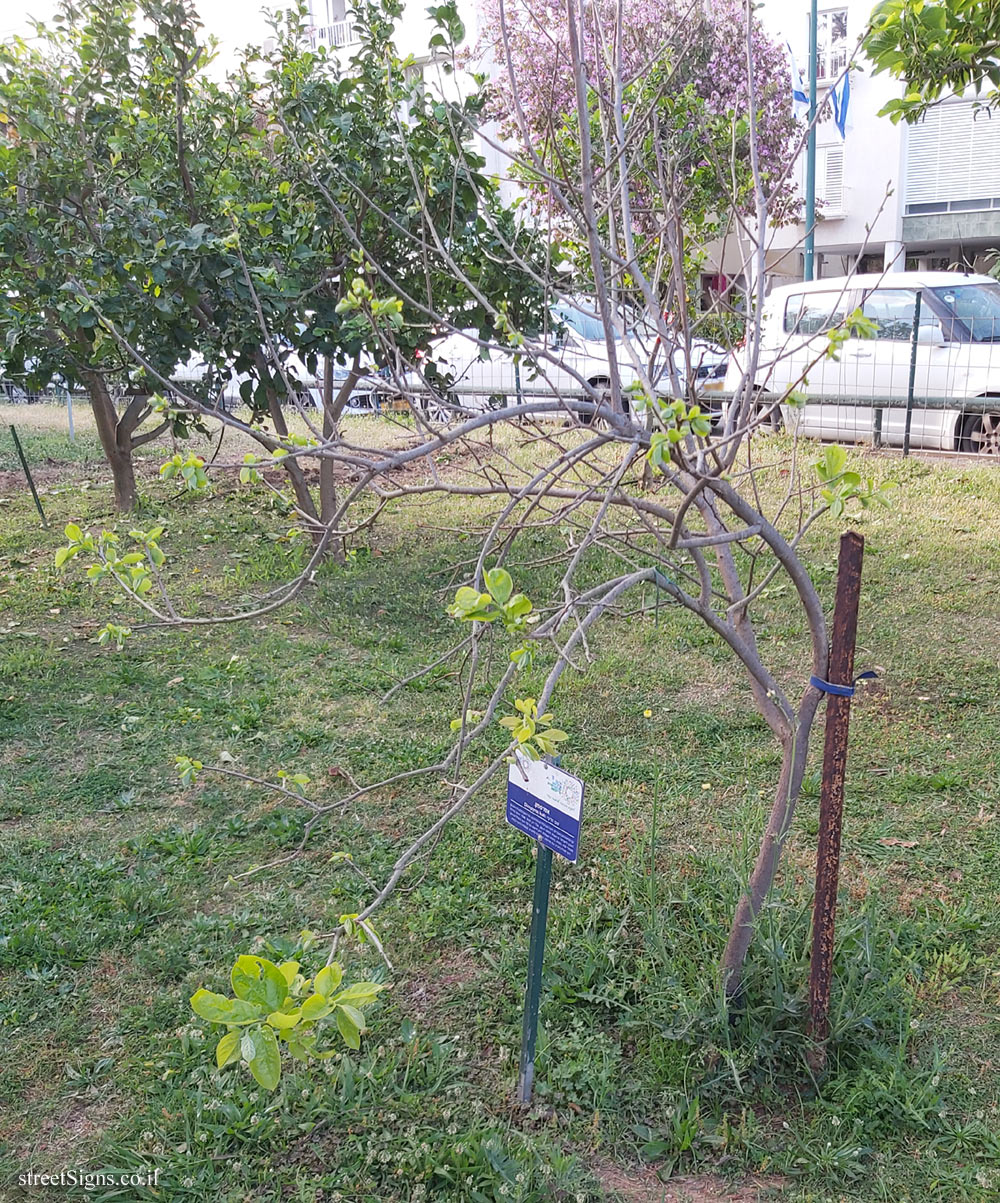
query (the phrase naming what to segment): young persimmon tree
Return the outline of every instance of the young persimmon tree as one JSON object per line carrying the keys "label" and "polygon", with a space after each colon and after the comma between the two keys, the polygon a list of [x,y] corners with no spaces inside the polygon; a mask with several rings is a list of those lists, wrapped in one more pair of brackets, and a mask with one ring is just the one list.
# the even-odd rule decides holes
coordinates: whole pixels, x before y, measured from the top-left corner
{"label": "young persimmon tree", "polygon": [[[643,73],[625,69],[622,1],[608,10],[568,0],[558,19],[576,124],[573,176],[551,170],[536,133],[519,113],[519,167],[545,184],[561,246],[572,242],[576,273],[530,255],[493,212],[476,168],[451,159],[449,188],[475,199],[476,221],[491,233],[498,269],[525,274],[544,301],[540,334],[482,289],[469,264],[433,223],[408,233],[424,275],[451,272],[475,300],[481,320],[467,327],[461,310],[436,309],[434,290],[370,248],[363,227],[351,234],[367,297],[356,309],[413,413],[395,441],[368,446],[336,430],[290,452],[300,463],[329,464],[347,479],[301,574],[258,607],[223,615],[187,613],[159,587],[156,571],[162,532],[135,531],[130,552],[116,536],[73,529],[63,559],[89,559],[92,573],[113,580],[154,623],[196,625],[263,616],[293,598],[311,581],[325,542],[349,538],[388,507],[422,504],[434,496],[474,500],[490,508],[475,559],[449,610],[458,627],[453,648],[428,647],[429,668],[458,659],[460,687],[451,723],[454,738],[439,763],[412,767],[388,780],[348,780],[341,796],[328,805],[312,801],[302,779],[295,794],[310,811],[306,839],[330,815],[403,782],[439,782],[445,796],[438,814],[399,854],[386,879],[368,887],[344,927],[373,939],[372,919],[414,863],[432,852],[437,837],[515,754],[573,756],[574,732],[560,724],[558,690],[563,674],[582,670],[599,631],[647,590],[683,608],[728,649],[781,753],[773,799],[720,966],[728,998],[736,999],[755,921],[773,883],[799,798],[821,692],[809,677],[826,678],[829,656],[826,605],[801,556],[802,537],[821,516],[880,500],[881,492],[847,469],[845,453],[833,447],[807,466],[796,442],[785,459],[760,455],[759,433],[780,403],[792,408],[802,397],[793,391],[761,401],[753,387],[760,351],[764,247],[772,203],[782,204],[786,181],[760,168],[757,33],[748,13],[741,45],[751,207],[720,159],[716,167],[717,205],[731,207],[745,251],[747,334],[741,383],[719,414],[709,414],[684,356],[699,331],[683,268],[689,236],[683,213],[705,181],[685,175],[692,129],[705,113],[700,103],[684,107],[682,136],[671,138],[662,109],[648,101]],[[762,598],[783,580],[797,601],[802,636],[794,662],[772,645],[758,618]],[[543,529],[560,542],[558,587],[543,595],[524,587],[514,568],[521,543]],[[301,170],[340,223],[345,180],[305,130],[294,131]],[[416,312],[446,341],[431,344],[429,361],[409,362],[395,313]],[[430,204],[444,184],[406,150],[418,205]],[[594,373],[594,350],[578,355],[566,327],[579,318],[601,338],[602,367]],[[435,118],[464,138],[473,133],[469,109],[443,103]],[[686,46],[673,43],[649,47],[672,72],[684,69]],[[513,429],[531,455],[513,455],[491,439],[498,428]],[[189,750],[177,766],[188,782],[204,771],[236,772],[193,760]],[[632,215],[636,195],[655,195],[640,236]],[[827,341],[830,355],[862,320],[854,314]],[[501,42],[498,69],[514,80],[517,71]],[[680,331],[662,303],[668,286],[674,310],[685,315]],[[201,413],[199,398],[178,394],[188,413]],[[442,470],[443,453],[460,452],[458,467]],[[293,127],[279,109],[277,125],[291,140]],[[384,705],[411,683],[403,680],[386,693]],[[467,371],[454,369],[464,341]],[[392,213],[386,214],[400,238],[407,232]],[[260,465],[243,467],[250,485]],[[288,793],[288,783],[258,783]],[[441,19],[458,20],[446,5]]]}

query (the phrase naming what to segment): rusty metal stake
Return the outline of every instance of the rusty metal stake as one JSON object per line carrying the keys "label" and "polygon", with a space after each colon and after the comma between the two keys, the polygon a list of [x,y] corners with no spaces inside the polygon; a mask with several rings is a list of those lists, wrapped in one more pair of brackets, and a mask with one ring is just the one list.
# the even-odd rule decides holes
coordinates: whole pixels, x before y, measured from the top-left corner
{"label": "rusty metal stake", "polygon": [[[828,694],[821,794],[809,994],[809,1034],[815,1043],[808,1059],[813,1072],[821,1072],[826,1064],[837,894],[838,888],[844,791],[851,698]],[[863,537],[855,532],[847,532],[841,537],[828,681],[836,685],[851,685],[853,674],[864,543]]]}

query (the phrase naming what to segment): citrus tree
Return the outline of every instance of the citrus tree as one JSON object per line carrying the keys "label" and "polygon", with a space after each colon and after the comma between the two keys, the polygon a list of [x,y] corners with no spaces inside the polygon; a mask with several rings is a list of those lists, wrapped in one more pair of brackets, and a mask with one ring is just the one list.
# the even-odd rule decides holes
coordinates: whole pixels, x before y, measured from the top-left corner
{"label": "citrus tree", "polygon": [[1000,12],[996,5],[975,0],[882,0],[873,10],[863,48],[875,66],[876,73],[886,71],[904,82],[905,94],[888,102],[880,112],[895,121],[916,122],[930,106],[947,94],[971,91],[989,108],[1000,108]]}
{"label": "citrus tree", "polygon": [[[0,362],[4,371],[40,387],[53,379],[87,388],[122,511],[137,506],[132,452],[171,429],[176,436],[217,416],[217,396],[236,376],[251,415],[239,423],[288,474],[298,514],[318,540],[336,502],[331,474],[323,467],[317,499],[298,460],[285,412],[296,406],[315,440],[329,438],[360,374],[411,358],[448,321],[494,332],[493,315],[501,308],[520,326],[539,324],[542,292],[530,269],[545,254],[539,239],[515,221],[471,141],[483,100],[480,82],[448,102],[428,94],[397,54],[392,41],[399,5],[371,6],[358,13],[359,46],[349,62],[306,47],[304,7],[277,25],[273,51],[248,50],[230,77],[220,82],[206,71],[212,52],[189,0],[66,3],[30,43],[16,38],[0,52],[0,104],[5,122],[1,143],[0,250],[10,267],[0,301]],[[456,16],[446,5],[438,14],[444,41],[462,33]],[[313,413],[307,387],[325,376],[320,415]],[[514,248],[527,269],[510,271],[508,248]],[[333,361],[349,369],[333,390]],[[181,378],[185,401],[177,405],[174,386]]]}

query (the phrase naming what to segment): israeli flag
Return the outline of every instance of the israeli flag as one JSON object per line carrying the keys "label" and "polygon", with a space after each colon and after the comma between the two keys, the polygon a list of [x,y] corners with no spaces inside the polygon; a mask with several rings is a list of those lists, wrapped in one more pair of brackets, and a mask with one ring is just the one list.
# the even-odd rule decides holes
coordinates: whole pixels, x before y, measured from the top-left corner
{"label": "israeli flag", "polygon": [[846,134],[848,119],[848,111],[851,91],[849,71],[845,70],[841,80],[830,90],[830,97],[834,112],[834,121],[842,139],[846,141]]}
{"label": "israeli flag", "polygon": [[809,106],[808,97],[790,43],[786,42],[786,46],[789,60],[792,98],[793,113],[796,119],[800,120],[808,118]]}

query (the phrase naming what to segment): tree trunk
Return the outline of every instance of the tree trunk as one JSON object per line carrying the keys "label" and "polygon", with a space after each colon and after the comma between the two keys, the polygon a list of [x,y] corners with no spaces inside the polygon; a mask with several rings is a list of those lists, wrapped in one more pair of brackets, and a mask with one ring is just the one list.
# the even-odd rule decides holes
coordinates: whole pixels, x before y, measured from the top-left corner
{"label": "tree trunk", "polygon": [[102,373],[95,371],[86,371],[84,376],[101,444],[112,472],[115,508],[120,513],[130,512],[138,507],[138,499],[132,455],[131,432],[120,427],[117,412],[105,379]]}
{"label": "tree trunk", "polygon": [[[320,518],[325,526],[333,520],[336,508],[336,487],[334,473],[334,462],[326,456],[320,460]],[[329,441],[334,434],[336,427],[334,412],[333,379],[333,359],[328,355],[324,362],[324,370],[322,394],[323,412],[323,441]],[[338,562],[343,562],[343,548],[340,540],[332,540],[327,553]]]}
{"label": "tree trunk", "polygon": [[[333,360],[329,356],[325,358],[322,397],[323,407],[323,439],[328,441],[335,437],[341,415],[361,374],[359,357],[355,357],[354,363],[335,397],[333,390]],[[320,459],[320,516],[324,526],[329,525],[335,518],[337,497],[333,462],[328,456]],[[344,547],[342,539],[335,538],[330,541],[328,553],[337,563],[344,563]]]}
{"label": "tree trunk", "polygon": [[755,921],[773,885],[784,844],[788,834],[801,789],[808,752],[809,733],[816,707],[814,704],[807,716],[801,716],[794,733],[784,744],[781,769],[775,799],[746,893],[741,897],[737,907],[721,966],[727,1001],[738,1003],[742,994],[744,962],[753,938]]}
{"label": "tree trunk", "polygon": [[[314,541],[318,538],[319,524],[319,516],[304,472],[296,458],[288,457],[284,465],[290,479],[298,508],[307,521],[310,533]],[[258,351],[255,357],[260,378],[264,381],[269,411],[277,437],[287,439],[288,429],[276,390],[270,385],[267,364],[262,352]]]}

